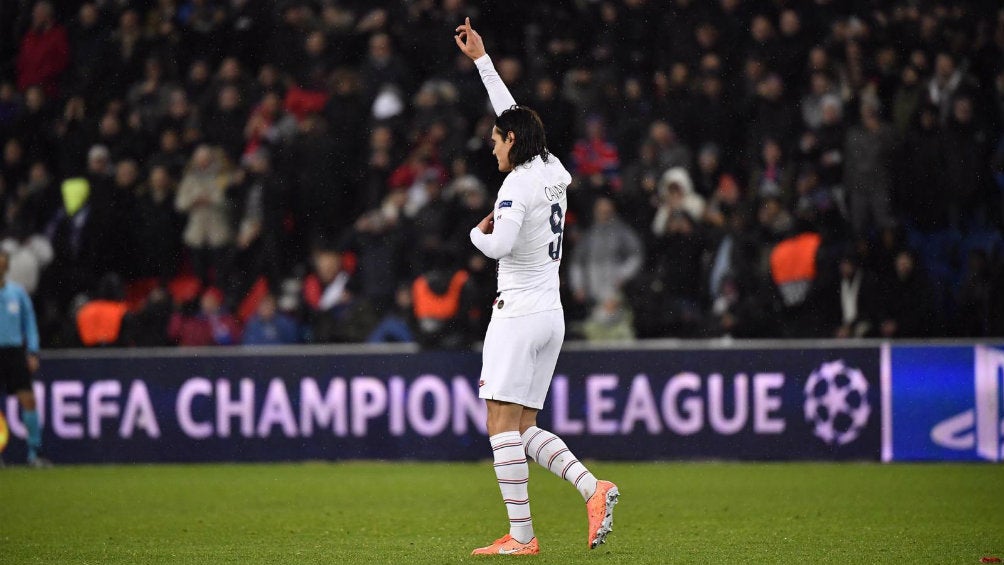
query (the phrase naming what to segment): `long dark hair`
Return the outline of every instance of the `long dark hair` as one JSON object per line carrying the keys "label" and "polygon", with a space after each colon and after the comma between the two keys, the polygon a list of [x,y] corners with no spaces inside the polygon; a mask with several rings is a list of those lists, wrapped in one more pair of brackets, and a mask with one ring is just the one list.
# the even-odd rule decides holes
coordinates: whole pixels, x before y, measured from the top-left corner
{"label": "long dark hair", "polygon": [[543,124],[538,114],[533,110],[525,106],[515,105],[505,110],[497,117],[495,124],[504,140],[511,131],[516,139],[510,151],[509,160],[514,168],[530,162],[535,156],[540,156],[544,162],[548,161],[549,152],[546,148],[546,138]]}

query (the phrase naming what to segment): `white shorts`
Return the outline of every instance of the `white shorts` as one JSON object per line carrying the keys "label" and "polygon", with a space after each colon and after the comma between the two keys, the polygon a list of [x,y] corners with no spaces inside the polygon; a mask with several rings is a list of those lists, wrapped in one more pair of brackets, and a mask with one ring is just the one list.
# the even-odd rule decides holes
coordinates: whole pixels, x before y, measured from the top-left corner
{"label": "white shorts", "polygon": [[546,397],[563,341],[565,331],[563,310],[557,309],[511,318],[492,317],[486,334],[483,350],[483,363],[479,391],[479,398],[513,403],[537,410],[542,408]]}

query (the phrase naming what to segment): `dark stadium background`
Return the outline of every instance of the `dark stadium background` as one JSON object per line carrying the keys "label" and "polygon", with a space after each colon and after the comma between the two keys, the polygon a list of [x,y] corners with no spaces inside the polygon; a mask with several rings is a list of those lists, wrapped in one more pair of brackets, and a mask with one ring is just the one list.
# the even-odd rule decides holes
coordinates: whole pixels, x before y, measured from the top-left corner
{"label": "dark stadium background", "polygon": [[[0,1],[0,140],[3,144],[0,231],[16,259],[11,277],[30,286],[46,347],[299,342],[415,341],[430,348],[464,348],[481,339],[494,289],[494,268],[467,242],[467,231],[490,208],[500,180],[487,144],[492,116],[475,69],[452,44],[453,28],[470,14],[515,98],[541,112],[552,151],[574,173],[562,270],[570,337],[977,337],[1004,334],[1004,267],[1001,244],[1004,82],[1004,16],[996,2],[786,1],[550,2],[519,3],[322,1],[55,2],[52,20],[35,15],[35,2]],[[412,287],[419,277],[435,295],[463,268],[470,275],[449,318],[417,320],[413,304],[435,298]],[[854,312],[842,309],[840,261],[862,270]],[[199,313],[214,312],[218,300],[227,330],[215,336]],[[594,220],[595,204],[610,199],[620,220]],[[195,168],[193,154],[205,145],[205,169]],[[275,295],[277,307],[257,309],[265,294]],[[323,291],[338,278],[340,290],[322,302]],[[86,200],[71,181],[86,178]]]}

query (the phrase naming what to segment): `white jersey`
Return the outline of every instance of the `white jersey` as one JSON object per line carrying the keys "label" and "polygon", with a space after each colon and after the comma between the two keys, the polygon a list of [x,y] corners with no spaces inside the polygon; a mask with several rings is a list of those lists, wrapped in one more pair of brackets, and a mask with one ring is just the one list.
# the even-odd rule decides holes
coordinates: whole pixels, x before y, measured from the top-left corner
{"label": "white jersey", "polygon": [[[557,157],[550,155],[545,163],[539,155],[509,172],[502,184],[495,204],[494,235],[488,236],[475,229],[470,230],[472,242],[488,256],[498,259],[498,295],[493,305],[493,317],[516,317],[561,308],[558,273],[562,254],[564,221],[567,208],[567,189],[571,181],[571,176]],[[495,70],[490,58],[486,54],[475,61],[495,113],[499,115],[516,103]],[[492,238],[512,240],[511,249],[506,245],[501,253]]]}
{"label": "white jersey", "polygon": [[519,227],[518,234],[509,254],[498,259],[498,295],[493,310],[493,316],[512,317],[562,308],[559,293],[559,268],[562,255],[564,219],[567,208],[567,190],[572,177],[555,156],[551,155],[545,163],[538,155],[530,163],[517,167],[507,175],[500,189],[495,205],[495,227],[502,222],[515,222]]}

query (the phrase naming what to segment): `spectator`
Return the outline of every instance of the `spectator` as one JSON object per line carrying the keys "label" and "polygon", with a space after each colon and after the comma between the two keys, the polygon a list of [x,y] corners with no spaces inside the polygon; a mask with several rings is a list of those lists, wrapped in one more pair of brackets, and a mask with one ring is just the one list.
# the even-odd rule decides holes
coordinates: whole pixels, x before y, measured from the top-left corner
{"label": "spectator", "polygon": [[118,27],[111,35],[106,57],[107,71],[104,76],[106,92],[121,93],[129,86],[140,80],[143,72],[143,66],[148,56],[149,44],[143,35],[138,12],[134,9],[125,9],[119,17]]}
{"label": "spectator", "polygon": [[638,274],[643,264],[643,248],[640,238],[617,215],[613,200],[600,196],[594,205],[592,226],[584,233],[573,254],[569,271],[571,287],[575,301],[580,304],[591,305],[601,305],[618,297],[625,284]]}
{"label": "spectator", "polygon": [[226,281],[226,294],[237,301],[244,296],[259,277],[264,275],[272,288],[278,287],[283,258],[281,254],[282,217],[285,210],[282,198],[282,189],[271,168],[271,157],[265,149],[260,149],[254,153],[246,156],[244,168],[239,171],[228,191],[228,197],[232,203],[231,207],[237,218],[233,264]]}
{"label": "spectator", "polygon": [[197,313],[191,314],[186,314],[179,312],[174,313],[170,320],[167,333],[170,340],[182,346],[203,346],[232,345],[240,342],[241,330],[239,322],[231,315],[225,312],[222,305],[223,299],[223,293],[215,287],[210,287],[203,292],[199,300]]}
{"label": "spectator", "polygon": [[[920,84],[920,71],[914,67],[910,65],[903,68],[900,81],[895,92],[892,107],[892,119],[896,132],[903,137],[914,123],[916,115],[925,99]],[[934,117],[937,121],[937,110]]]}
{"label": "spectator", "polygon": [[623,177],[624,181],[619,207],[625,211],[624,216],[635,231],[644,231],[650,226],[656,207],[653,202],[658,200],[658,183],[665,169],[657,161],[656,145],[647,139],[639,148],[638,158],[627,166]]}
{"label": "spectator", "polygon": [[822,240],[820,235],[809,230],[804,231],[782,240],[770,251],[770,274],[781,300],[781,318],[783,335],[788,338],[816,336],[816,328],[819,323],[816,298],[819,285],[817,265],[818,254]]}
{"label": "spectator", "polygon": [[127,306],[124,301],[124,292],[121,279],[113,273],[109,273],[101,279],[94,297],[83,305],[77,312],[76,321],[79,341],[86,347],[100,347],[121,345],[123,319],[127,311]]}
{"label": "spectator", "polygon": [[705,212],[706,206],[705,199],[695,192],[691,178],[685,169],[680,166],[666,171],[660,179],[658,185],[658,208],[651,226],[652,232],[658,236],[666,231],[666,226],[671,216],[677,212],[687,214],[692,220],[702,218]]}
{"label": "spectator", "polygon": [[838,307],[832,309],[836,315],[836,323],[831,321],[832,337],[841,338],[858,338],[869,337],[875,334],[880,299],[878,282],[872,274],[863,270],[856,256],[849,254],[841,258],[838,266],[839,274],[839,287],[830,293],[829,303]]}
{"label": "spectator", "polygon": [[689,171],[692,166],[692,153],[689,147],[680,141],[676,131],[669,123],[661,120],[653,121],[648,132],[648,139],[654,144],[659,165],[664,170],[681,167]]}
{"label": "spectator", "polygon": [[166,110],[171,92],[165,81],[163,69],[159,60],[155,58],[148,58],[144,65],[144,76],[142,80],[130,87],[126,98],[129,106],[139,113],[143,127],[148,130],[156,126],[158,119]]}
{"label": "spectator", "polygon": [[989,269],[988,254],[980,249],[974,249],[968,254],[966,269],[963,275],[962,282],[956,294],[955,301],[957,308],[955,312],[955,323],[957,335],[965,337],[979,337],[991,335],[992,306],[995,294],[999,294],[1003,291],[998,287],[993,287],[992,274]]}
{"label": "spectator", "polygon": [[126,314],[123,320],[121,341],[124,345],[140,347],[160,347],[171,344],[167,331],[174,312],[171,296],[163,285],[157,285],[150,291],[136,310]]}
{"label": "spectator", "polygon": [[[167,100],[166,111],[161,114],[157,129],[162,135],[169,129],[179,136],[177,141],[181,141],[181,136],[192,129],[198,131],[200,124],[196,112],[191,103],[191,95],[181,88],[174,88],[169,92]],[[161,151],[169,151],[164,146],[163,140]],[[177,147],[172,144],[171,151]]]}
{"label": "spectator", "polygon": [[201,145],[195,151],[182,180],[174,202],[178,211],[187,214],[187,222],[183,236],[183,240],[190,254],[196,273],[204,285],[208,286],[212,279],[210,275],[212,267],[216,266],[215,279],[220,280],[225,270],[225,257],[234,238],[225,199],[225,190],[230,178],[225,159],[218,150],[208,145]]}
{"label": "spectator", "polygon": [[876,100],[865,100],[861,106],[861,125],[848,129],[845,147],[846,157],[844,171],[844,180],[850,200],[850,220],[855,233],[864,234],[868,226],[884,227],[890,223],[891,169],[894,147],[893,129],[881,119]]}
{"label": "spectator", "polygon": [[[700,91],[696,100],[694,114],[702,118],[697,121],[695,134],[697,141],[701,143],[712,143],[722,149],[723,157],[731,161],[734,157],[732,149],[735,143],[736,131],[737,126],[733,115],[734,111],[725,97],[726,93],[720,70],[705,70],[700,78]],[[687,165],[687,158],[671,161],[670,166]]]}
{"label": "spectator", "polygon": [[48,167],[44,161],[36,161],[30,166],[27,179],[7,194],[6,208],[3,212],[4,217],[0,221],[0,225],[6,224],[9,230],[20,230],[30,234],[41,230],[58,205],[56,190]]}
{"label": "spectator", "polygon": [[781,77],[776,74],[769,74],[756,84],[756,95],[752,103],[749,127],[747,131],[747,146],[751,152],[766,138],[772,138],[778,140],[783,146],[787,146],[791,141],[796,131],[797,118],[793,108],[785,100],[785,85]]}
{"label": "spectator", "polygon": [[17,60],[17,84],[19,90],[24,91],[33,86],[41,86],[48,97],[57,96],[60,78],[66,69],[70,59],[68,36],[65,28],[55,21],[52,3],[43,0],[36,3],[32,8],[31,25],[22,38]]}
{"label": "spectator", "polygon": [[234,162],[238,160],[245,146],[244,130],[247,119],[247,114],[243,107],[240,91],[236,85],[226,84],[220,88],[214,104],[207,110],[204,130],[206,142],[222,148],[228,159]]}
{"label": "spectator", "polygon": [[757,288],[744,288],[740,282],[731,278],[725,278],[722,282],[719,295],[712,304],[706,332],[709,337],[755,338],[774,333],[770,325],[770,317],[761,300],[757,296]]}
{"label": "spectator", "polygon": [[802,99],[800,104],[803,124],[810,130],[815,130],[823,125],[823,102],[840,100],[829,76],[825,72],[817,71],[812,74],[810,84],[810,91]]}
{"label": "spectator", "polygon": [[620,158],[617,148],[607,137],[603,119],[599,116],[591,116],[587,121],[586,125],[585,136],[575,142],[572,158],[574,175],[590,185],[592,191],[601,191],[603,187],[620,188]]}
{"label": "spectator", "polygon": [[299,236],[311,244],[336,238],[340,232],[338,228],[350,222],[355,206],[346,176],[340,173],[339,165],[329,157],[336,152],[335,144],[320,116],[312,114],[300,119],[298,132],[289,145],[285,167],[280,169],[279,173],[289,179],[294,205],[295,216],[298,220]]}
{"label": "spectator", "polygon": [[894,203],[915,226],[925,232],[931,232],[948,226],[948,202],[953,197],[946,181],[948,153],[938,120],[938,109],[932,105],[924,105],[918,112],[906,135],[900,151],[902,158],[899,162],[898,174],[899,184]]}
{"label": "spectator", "polygon": [[107,264],[103,256],[105,242],[101,231],[102,227],[93,214],[95,206],[91,183],[85,179],[75,178],[64,181],[61,188],[63,202],[47,225],[44,234],[53,246],[53,261],[40,280],[39,292],[45,295],[45,302],[58,312],[65,312],[71,300],[76,294],[91,289],[103,273]]}
{"label": "spectator", "polygon": [[933,74],[927,85],[927,95],[929,100],[939,107],[941,123],[946,123],[952,114],[952,106],[957,92],[963,87],[970,87],[969,80],[958,66],[955,56],[948,52],[943,51],[936,54]]}
{"label": "spectator", "polygon": [[[548,145],[552,153],[564,159],[571,154],[574,139],[575,125],[575,109],[573,105],[560,96],[558,85],[554,79],[548,76],[542,76],[536,82],[535,93],[531,105],[541,116],[545,116],[548,133]],[[463,60],[470,60],[465,56]],[[466,99],[465,95],[460,99]]]}
{"label": "spectator", "polygon": [[[409,343],[415,341],[413,328],[414,323],[413,303],[411,289],[403,284],[395,293],[395,308],[384,315],[367,339],[367,343]],[[480,330],[474,332],[479,335]]]}
{"label": "spectator", "polygon": [[477,318],[471,314],[474,305],[473,300],[477,294],[469,275],[464,269],[453,267],[448,255],[439,252],[428,257],[431,268],[419,275],[411,286],[411,298],[415,323],[415,339],[423,348],[436,349],[468,349],[476,338],[474,331]]}
{"label": "spectator", "polygon": [[779,199],[774,196],[761,199],[757,213],[757,219],[761,239],[768,244],[774,244],[790,236],[795,226],[795,221],[792,215]]}
{"label": "spectator", "polygon": [[344,250],[354,252],[358,258],[359,286],[369,304],[381,313],[391,304],[398,284],[414,272],[411,265],[406,262],[406,247],[412,236],[410,222],[403,213],[408,194],[402,190],[395,190],[388,195],[380,208],[366,212],[358,218],[339,246]]}
{"label": "spectator", "polygon": [[753,171],[750,181],[752,196],[763,198],[777,198],[785,202],[791,201],[793,194],[793,173],[791,163],[783,159],[783,149],[778,141],[770,137],[762,141],[760,154],[761,160]]}
{"label": "spectator", "polygon": [[9,269],[7,275],[7,279],[22,286],[30,296],[34,296],[38,288],[42,273],[53,260],[54,251],[48,239],[37,233],[32,233],[22,224],[17,224],[9,231],[9,235],[0,242],[0,250],[9,257]]}
{"label": "spectator", "polygon": [[134,239],[138,227],[135,222],[137,209],[136,193],[139,182],[139,168],[137,163],[129,158],[116,163],[113,189],[106,207],[107,221],[105,235],[107,241],[106,250],[108,256],[107,261],[111,270],[126,278],[134,278],[137,273],[137,259],[134,247],[131,243]]}
{"label": "spectator", "polygon": [[369,335],[376,323],[375,314],[359,293],[358,283],[345,267],[342,254],[332,250],[320,249],[313,253],[313,271],[305,280],[303,288],[304,302],[308,309],[308,315],[313,341],[323,343],[361,341]]}
{"label": "spectator", "polygon": [[181,178],[187,161],[181,143],[181,137],[178,130],[170,128],[165,128],[160,135],[159,144],[159,149],[151,155],[148,161],[149,168],[161,167],[165,168],[166,173],[172,178],[176,179]]}
{"label": "spectator", "polygon": [[691,337],[697,332],[702,321],[702,294],[706,291],[699,282],[702,274],[702,259],[706,245],[701,233],[697,231],[695,219],[683,210],[675,209],[664,218],[660,215],[653,226],[653,238],[650,246],[648,268],[643,279],[649,284],[635,305],[640,326],[648,326],[645,333]]}
{"label": "spectator", "polygon": [[839,98],[832,94],[821,99],[821,122],[820,127],[803,132],[798,144],[799,153],[801,160],[809,162],[815,167],[822,185],[832,188],[841,187],[845,160],[845,129],[843,121],[843,107]]}
{"label": "spectator", "polygon": [[795,181],[794,215],[796,219],[815,224],[819,224],[827,222],[831,224],[842,224],[845,213],[837,196],[831,188],[822,184],[815,166],[811,164],[804,164]]}
{"label": "spectator", "polygon": [[47,98],[42,86],[33,85],[26,88],[24,95],[24,110],[16,119],[12,129],[22,147],[24,156],[29,160],[48,160],[53,151],[52,140],[50,136],[53,118]]}
{"label": "spectator", "polygon": [[894,261],[894,277],[885,282],[880,318],[879,335],[884,338],[910,338],[927,337],[937,325],[936,314],[934,307],[934,292],[926,276],[917,269],[915,253],[904,250],[897,254]]}
{"label": "spectator", "polygon": [[967,96],[960,96],[950,104],[950,115],[946,126],[943,130],[943,138],[945,142],[945,172],[944,176],[949,212],[949,219],[953,228],[968,231],[977,225],[983,225],[986,221],[986,211],[983,206],[986,197],[987,179],[988,134],[977,120],[974,110],[972,99]]}
{"label": "spectator", "polygon": [[395,87],[406,93],[412,88],[410,72],[394,51],[393,41],[387,33],[374,33],[369,40],[367,57],[362,66],[363,81],[369,99],[373,100],[380,89],[387,85]]}
{"label": "spectator", "polygon": [[276,299],[274,295],[268,294],[262,298],[255,313],[248,321],[244,329],[242,341],[243,345],[277,345],[298,343],[300,339],[300,331],[295,321],[284,313],[278,312]]}
{"label": "spectator", "polygon": [[167,166],[156,165],[151,168],[146,182],[138,187],[135,205],[135,239],[136,245],[134,249],[137,275],[143,277],[150,276],[157,277],[162,284],[166,284],[177,273],[180,260],[183,219],[175,208],[176,182],[172,177]]}
{"label": "spectator", "polygon": [[57,145],[55,166],[66,176],[77,176],[84,173],[87,155],[92,139],[89,124],[87,119],[85,102],[82,97],[76,96],[67,100],[61,120],[57,121],[54,126],[53,131]]}
{"label": "spectator", "polygon": [[70,24],[68,35],[69,45],[70,64],[67,70],[70,78],[66,83],[74,85],[73,91],[80,96],[92,107],[100,107],[100,103],[103,98],[100,86],[108,39],[108,33],[100,18],[100,10],[94,2],[85,2],[80,5],[76,20]]}

